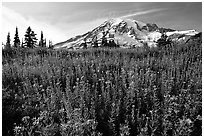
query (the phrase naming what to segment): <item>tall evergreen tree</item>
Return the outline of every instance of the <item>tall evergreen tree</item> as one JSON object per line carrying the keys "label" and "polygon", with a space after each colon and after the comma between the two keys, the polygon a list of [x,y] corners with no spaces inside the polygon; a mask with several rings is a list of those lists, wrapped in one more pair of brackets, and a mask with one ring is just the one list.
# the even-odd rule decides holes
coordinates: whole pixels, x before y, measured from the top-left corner
{"label": "tall evergreen tree", "polygon": [[27,29],[25,36],[25,46],[31,48],[35,47],[37,41],[36,34],[35,35],[34,31],[31,30],[30,25]]}
{"label": "tall evergreen tree", "polygon": [[41,31],[41,37],[39,43],[39,45],[40,47],[44,47],[45,45],[43,35],[43,31]]}
{"label": "tall evergreen tree", "polygon": [[31,47],[31,42],[32,40],[31,35],[31,31],[32,31],[30,27],[30,25],[27,29],[25,36],[25,46],[27,47]]}
{"label": "tall evergreen tree", "polygon": [[44,47],[46,47],[46,37],[44,40]]}
{"label": "tall evergreen tree", "polygon": [[31,43],[34,47],[36,44],[38,39],[36,37],[37,34],[34,33],[34,31],[31,32],[32,43]]}
{"label": "tall evergreen tree", "polygon": [[11,43],[10,36],[10,32],[8,32],[7,38],[6,45],[5,49],[10,49],[11,48],[11,44],[10,41]]}
{"label": "tall evergreen tree", "polygon": [[18,28],[16,26],[16,32],[14,38],[14,47],[16,47],[16,48],[20,46],[20,40],[18,34]]}
{"label": "tall evergreen tree", "polygon": [[48,46],[51,50],[53,47],[53,45],[51,40],[49,40],[49,46]]}

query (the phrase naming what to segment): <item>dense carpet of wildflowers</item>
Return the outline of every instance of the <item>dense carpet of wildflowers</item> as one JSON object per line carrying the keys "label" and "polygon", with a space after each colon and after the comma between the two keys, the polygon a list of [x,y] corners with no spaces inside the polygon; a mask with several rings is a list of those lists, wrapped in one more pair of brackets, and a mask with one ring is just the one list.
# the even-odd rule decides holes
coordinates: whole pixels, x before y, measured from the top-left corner
{"label": "dense carpet of wildflowers", "polygon": [[2,124],[3,135],[85,135],[93,136],[100,135],[119,135],[123,136],[132,135],[146,136],[155,135],[174,135],[178,136],[193,135],[202,135],[202,67],[201,40],[184,45],[175,45],[167,49],[167,47],[151,49],[146,48],[128,49],[104,49],[100,48],[96,49],[87,49],[75,51],[59,50],[58,51],[42,49],[21,49],[10,51],[3,51],[2,64]]}

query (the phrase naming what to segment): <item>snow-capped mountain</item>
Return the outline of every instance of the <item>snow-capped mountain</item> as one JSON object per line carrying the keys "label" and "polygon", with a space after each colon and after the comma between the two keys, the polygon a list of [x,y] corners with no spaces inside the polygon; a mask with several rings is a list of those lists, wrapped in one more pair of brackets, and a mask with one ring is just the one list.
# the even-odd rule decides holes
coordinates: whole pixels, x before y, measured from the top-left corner
{"label": "snow-capped mountain", "polygon": [[198,34],[195,30],[179,31],[171,29],[163,28],[159,28],[156,24],[144,23],[143,22],[130,19],[126,19],[114,18],[106,21],[91,31],[86,33],[86,34],[76,36],[64,42],[59,43],[55,44],[55,49],[62,48],[68,48],[77,49],[84,46],[80,45],[83,44],[85,40],[88,48],[93,46],[93,42],[97,42],[100,47],[102,40],[102,38],[106,38],[108,41],[113,40],[117,45],[121,45],[119,46],[125,48],[133,47],[142,46],[146,44],[150,47],[156,47],[157,45],[157,40],[161,38],[162,34],[165,33],[168,37],[175,41],[182,38],[182,40],[188,38],[187,36],[192,36]]}

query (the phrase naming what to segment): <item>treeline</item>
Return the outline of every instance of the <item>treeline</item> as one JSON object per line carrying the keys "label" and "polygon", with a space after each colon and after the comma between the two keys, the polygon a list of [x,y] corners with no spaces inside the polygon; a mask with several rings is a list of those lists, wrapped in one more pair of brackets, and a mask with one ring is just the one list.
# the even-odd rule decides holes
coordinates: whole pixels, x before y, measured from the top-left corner
{"label": "treeline", "polygon": [[46,43],[46,38],[44,38],[43,31],[41,31],[41,36],[39,42],[36,36],[37,34],[32,30],[30,26],[29,26],[26,31],[25,36],[24,34],[24,39],[22,38],[21,42],[18,34],[18,29],[16,26],[15,36],[14,34],[13,46],[11,43],[10,32],[8,32],[6,43],[5,45],[3,44],[2,44],[5,50],[8,50],[16,48],[34,48],[36,47],[53,48],[53,45],[51,40],[49,40],[48,46]]}

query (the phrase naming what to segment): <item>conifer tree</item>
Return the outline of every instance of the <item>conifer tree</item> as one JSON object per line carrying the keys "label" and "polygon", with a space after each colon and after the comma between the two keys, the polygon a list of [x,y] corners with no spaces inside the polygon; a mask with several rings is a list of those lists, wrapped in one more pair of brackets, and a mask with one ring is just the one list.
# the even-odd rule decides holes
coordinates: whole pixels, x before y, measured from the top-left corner
{"label": "conifer tree", "polygon": [[53,47],[53,45],[51,40],[49,40],[49,46],[48,46],[51,50]]}
{"label": "conifer tree", "polygon": [[31,42],[32,40],[31,35],[31,31],[32,31],[30,27],[30,25],[27,29],[25,36],[25,46],[27,47],[31,47]]}
{"label": "conifer tree", "polygon": [[16,26],[16,32],[14,38],[14,47],[16,47],[16,48],[20,46],[20,40],[18,34],[18,28]]}
{"label": "conifer tree", "polygon": [[11,47],[11,45],[10,40],[11,42],[10,37],[10,32],[8,32],[7,38],[6,45],[5,49],[10,49]]}
{"label": "conifer tree", "polygon": [[40,47],[44,47],[45,45],[43,35],[43,31],[41,31],[41,37],[39,43],[39,45]]}
{"label": "conifer tree", "polygon": [[44,40],[44,47],[46,47],[46,37]]}
{"label": "conifer tree", "polygon": [[36,34],[35,35],[34,31],[31,30],[30,26],[29,26],[26,32],[25,37],[25,46],[31,48],[35,47],[37,41]]}
{"label": "conifer tree", "polygon": [[34,31],[31,32],[32,43],[31,43],[34,47],[36,44],[38,39],[36,37],[37,34],[34,33]]}

